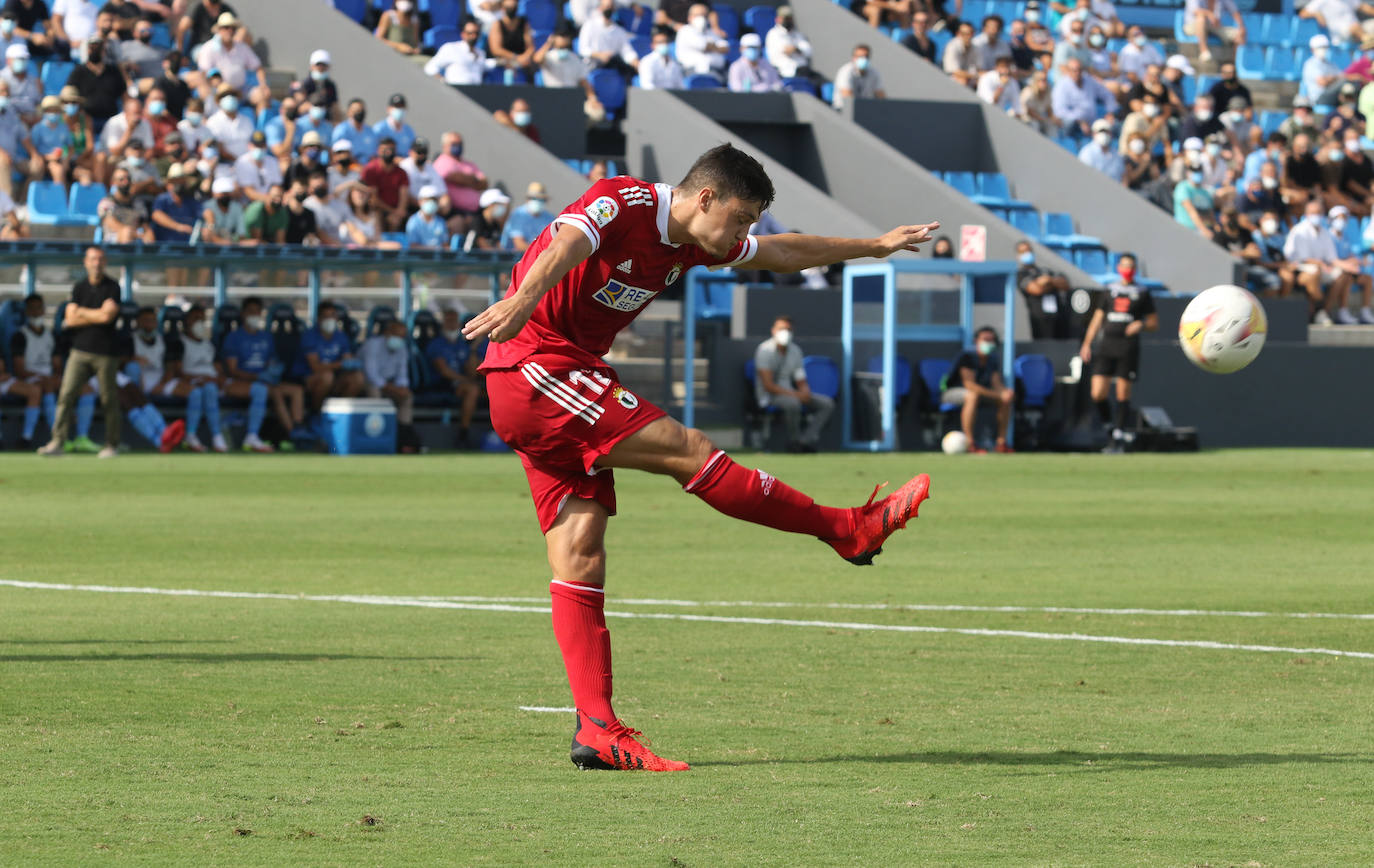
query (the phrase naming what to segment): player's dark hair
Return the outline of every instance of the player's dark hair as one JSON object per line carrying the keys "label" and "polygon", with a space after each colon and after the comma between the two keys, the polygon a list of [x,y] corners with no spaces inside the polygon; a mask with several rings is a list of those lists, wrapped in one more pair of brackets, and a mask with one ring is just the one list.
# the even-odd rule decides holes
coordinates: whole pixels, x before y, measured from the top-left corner
{"label": "player's dark hair", "polygon": [[734,198],[759,205],[761,209],[767,209],[774,199],[774,187],[762,165],[752,156],[727,142],[707,151],[696,160],[678,186],[686,192],[693,193],[709,187],[722,201]]}
{"label": "player's dark hair", "polygon": [[242,302],[240,306],[240,310],[246,310],[250,305],[255,305],[260,309],[264,309],[265,307],[263,300],[261,297],[255,295],[246,297]]}

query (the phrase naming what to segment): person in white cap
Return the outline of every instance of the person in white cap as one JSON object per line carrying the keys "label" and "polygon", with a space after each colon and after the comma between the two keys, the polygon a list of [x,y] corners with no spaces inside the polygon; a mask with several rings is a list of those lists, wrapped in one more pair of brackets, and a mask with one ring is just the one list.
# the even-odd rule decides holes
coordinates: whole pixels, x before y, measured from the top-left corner
{"label": "person in white cap", "polygon": [[777,8],[774,25],[765,36],[765,56],[783,77],[793,77],[806,74],[810,69],[813,50],[808,38],[796,28],[793,7],[784,5]]}
{"label": "person in white cap", "polygon": [[1309,0],[1298,12],[1298,17],[1315,19],[1320,26],[1326,31],[1332,42],[1339,44],[1364,41],[1365,34],[1361,26],[1357,13],[1362,13],[1367,16],[1374,13],[1369,3],[1358,0]]}
{"label": "person in white cap", "polygon": [[1315,104],[1335,105],[1336,95],[1342,79],[1342,70],[1330,61],[1330,40],[1324,34],[1317,34],[1308,41],[1312,54],[1303,64],[1301,74],[1300,95],[1305,96]]}
{"label": "person in white cap", "polygon": [[543,184],[535,180],[527,186],[526,200],[519,209],[514,210],[507,219],[500,241],[500,248],[511,249],[522,252],[532,244],[553,220],[555,216],[547,209],[548,195]]}
{"label": "person in white cap", "polygon": [[31,125],[37,121],[36,113],[39,102],[43,95],[41,86],[36,76],[29,74],[30,54],[26,45],[22,43],[13,43],[5,49],[6,64],[4,70],[0,72],[0,79],[9,84],[10,104],[24,119],[27,124]]}
{"label": "person in white cap", "polygon": [[[1196,39],[1199,46],[1199,61],[1205,64],[1213,60],[1208,44],[1208,37],[1213,35],[1225,42],[1237,46],[1245,45],[1248,36],[1244,22],[1235,0],[1185,0],[1183,33]],[[1224,15],[1230,18],[1231,26],[1225,26]]]}
{"label": "person in white cap", "polygon": [[727,77],[729,89],[734,92],[765,92],[782,90],[782,79],[777,69],[763,57],[762,37],[755,33],[749,33],[740,37],[739,43],[741,56],[730,65]]}
{"label": "person in white cap", "polygon": [[[321,106],[325,112],[314,118],[317,125],[322,122],[338,120],[338,111],[339,99],[337,86],[331,76],[332,58],[326,49],[315,49],[309,56],[309,74],[302,82],[302,92],[312,106]],[[322,102],[314,99],[316,93],[322,94]],[[321,129],[321,135],[328,138],[328,133]]]}
{"label": "person in white cap", "polygon": [[419,210],[410,216],[405,226],[405,234],[409,248],[446,248],[449,242],[450,234],[443,218],[439,216],[441,189],[433,185],[426,185],[419,190]]}
{"label": "person in white cap", "polygon": [[1202,161],[1200,140],[1190,139],[1184,144],[1184,153],[1175,163],[1182,166],[1183,179],[1174,186],[1173,195],[1175,221],[1185,228],[1192,230],[1211,241],[1214,218],[1215,196],[1205,185],[1205,167]]}
{"label": "person in white cap", "polygon": [[1102,172],[1115,181],[1121,182],[1124,171],[1124,161],[1117,149],[1113,146],[1112,123],[1105,119],[1099,119],[1092,124],[1092,140],[1082,147],[1078,155],[1081,162]]}
{"label": "person in white cap", "polygon": [[1338,205],[1328,210],[1328,220],[1338,256],[1337,265],[1351,279],[1351,289],[1360,289],[1362,307],[1358,318],[1350,312],[1347,301],[1336,308],[1333,318],[1336,323],[1345,325],[1362,324],[1374,324],[1374,312],[1371,308],[1371,301],[1374,294],[1374,278],[1363,272],[1361,258],[1352,239],[1359,233],[1351,233],[1351,211],[1344,205]]}
{"label": "person in white cap", "polygon": [[247,234],[243,208],[236,195],[237,185],[232,177],[219,177],[214,180],[211,187],[212,197],[205,205],[202,216],[201,240],[207,243],[231,245],[239,243]]}
{"label": "person in white cap", "polygon": [[249,72],[259,70],[261,66],[260,59],[248,44],[236,38],[240,24],[239,20],[232,12],[223,12],[215,22],[216,35],[201,46],[196,58],[198,69],[204,74],[215,68],[219,71],[224,82],[236,90],[242,90]]}
{"label": "person in white cap", "polygon": [[501,189],[493,187],[483,191],[480,197],[478,213],[465,244],[465,249],[498,249],[509,211],[510,199]]}
{"label": "person in white cap", "polygon": [[361,182],[361,170],[353,158],[351,143],[346,140],[338,140],[331,146],[331,163],[328,167],[326,175],[330,192],[336,195],[343,196],[346,192],[344,188]]}

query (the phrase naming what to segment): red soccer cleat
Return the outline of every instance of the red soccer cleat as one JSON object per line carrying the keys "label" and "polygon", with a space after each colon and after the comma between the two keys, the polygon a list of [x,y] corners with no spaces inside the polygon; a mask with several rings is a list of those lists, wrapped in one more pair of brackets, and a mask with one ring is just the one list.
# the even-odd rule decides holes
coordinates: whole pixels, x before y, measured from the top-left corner
{"label": "red soccer cleat", "polygon": [[609,725],[578,710],[577,725],[571,746],[571,759],[581,770],[616,770],[683,771],[690,769],[688,763],[664,759],[656,755],[637,740],[643,733],[629,729],[617,719]]}
{"label": "red soccer cleat", "polygon": [[857,565],[871,565],[874,556],[881,553],[883,544],[892,533],[904,527],[911,518],[917,517],[919,506],[929,495],[930,478],[925,474],[920,474],[883,500],[874,504],[874,499],[883,485],[876,486],[866,505],[852,509],[854,522],[853,529],[847,537],[834,540],[824,540],[842,557]]}
{"label": "red soccer cleat", "polygon": [[167,425],[162,433],[159,449],[161,453],[170,453],[183,439],[185,435],[185,424],[183,420],[178,419]]}
{"label": "red soccer cleat", "polygon": [[1004,443],[998,443],[995,447],[995,452],[999,454],[1014,454],[1015,452],[1014,448]]}

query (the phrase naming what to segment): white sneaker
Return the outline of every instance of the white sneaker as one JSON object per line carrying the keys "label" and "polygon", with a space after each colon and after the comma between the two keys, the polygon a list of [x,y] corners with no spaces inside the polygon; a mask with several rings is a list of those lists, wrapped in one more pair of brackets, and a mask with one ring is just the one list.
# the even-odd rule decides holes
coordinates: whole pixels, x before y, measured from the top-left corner
{"label": "white sneaker", "polygon": [[1209,63],[1213,60],[1213,56],[1209,49],[1204,48],[1199,53],[1198,58],[1199,64],[1205,64]]}
{"label": "white sneaker", "polygon": [[1332,325],[1332,320],[1328,313],[1324,310],[1320,310],[1316,312],[1313,320],[1313,324],[1319,326],[1328,326]]}
{"label": "white sneaker", "polygon": [[229,449],[227,442],[222,434],[216,433],[212,439],[212,448],[215,453],[227,453]]}
{"label": "white sneaker", "polygon": [[242,445],[243,452],[270,453],[274,452],[273,447],[260,439],[258,435],[249,434],[244,438]]}
{"label": "white sneaker", "polygon": [[1363,324],[1374,324],[1374,310],[1366,306],[1361,309],[1359,315],[1359,322]]}
{"label": "white sneaker", "polygon": [[1337,310],[1335,317],[1336,322],[1343,325],[1351,325],[1358,324],[1356,317],[1346,308],[1342,307]]}
{"label": "white sneaker", "polygon": [[36,454],[46,457],[61,457],[64,453],[63,445],[56,441],[50,441],[36,450]]}
{"label": "white sneaker", "polygon": [[115,447],[107,445],[100,450],[97,454],[97,457],[101,459],[106,459],[113,458],[118,456],[118,449]]}

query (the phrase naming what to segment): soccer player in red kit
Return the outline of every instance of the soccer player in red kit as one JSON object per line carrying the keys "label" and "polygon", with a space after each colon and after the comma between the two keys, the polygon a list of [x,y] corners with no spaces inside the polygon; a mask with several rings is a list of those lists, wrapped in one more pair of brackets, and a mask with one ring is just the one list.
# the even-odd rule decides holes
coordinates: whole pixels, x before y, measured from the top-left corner
{"label": "soccer player in red kit", "polygon": [[616,372],[601,361],[616,334],[690,267],[743,265],[783,273],[860,257],[884,257],[927,241],[939,223],[898,227],[876,239],[839,239],[795,234],[755,237],[746,234],[774,198],[772,184],[760,163],[726,143],[702,154],[676,188],[623,176],[598,181],[544,230],[514,268],[509,293],[466,324],[465,335],[491,339],[484,363],[494,431],[519,454],[525,468],[552,569],[552,619],[578,713],[571,760],[582,769],[687,770],[688,764],[657,757],[613,713],[610,643],[603,611],[606,519],[616,511],[612,467],[666,474],[721,513],[777,529],[818,537],[851,563],[870,564],[888,536],[908,522],[928,494],[929,477],[920,474],[883,500],[848,509],[825,507],[766,473],[738,465],[697,430],[688,429],[618,383]]}

